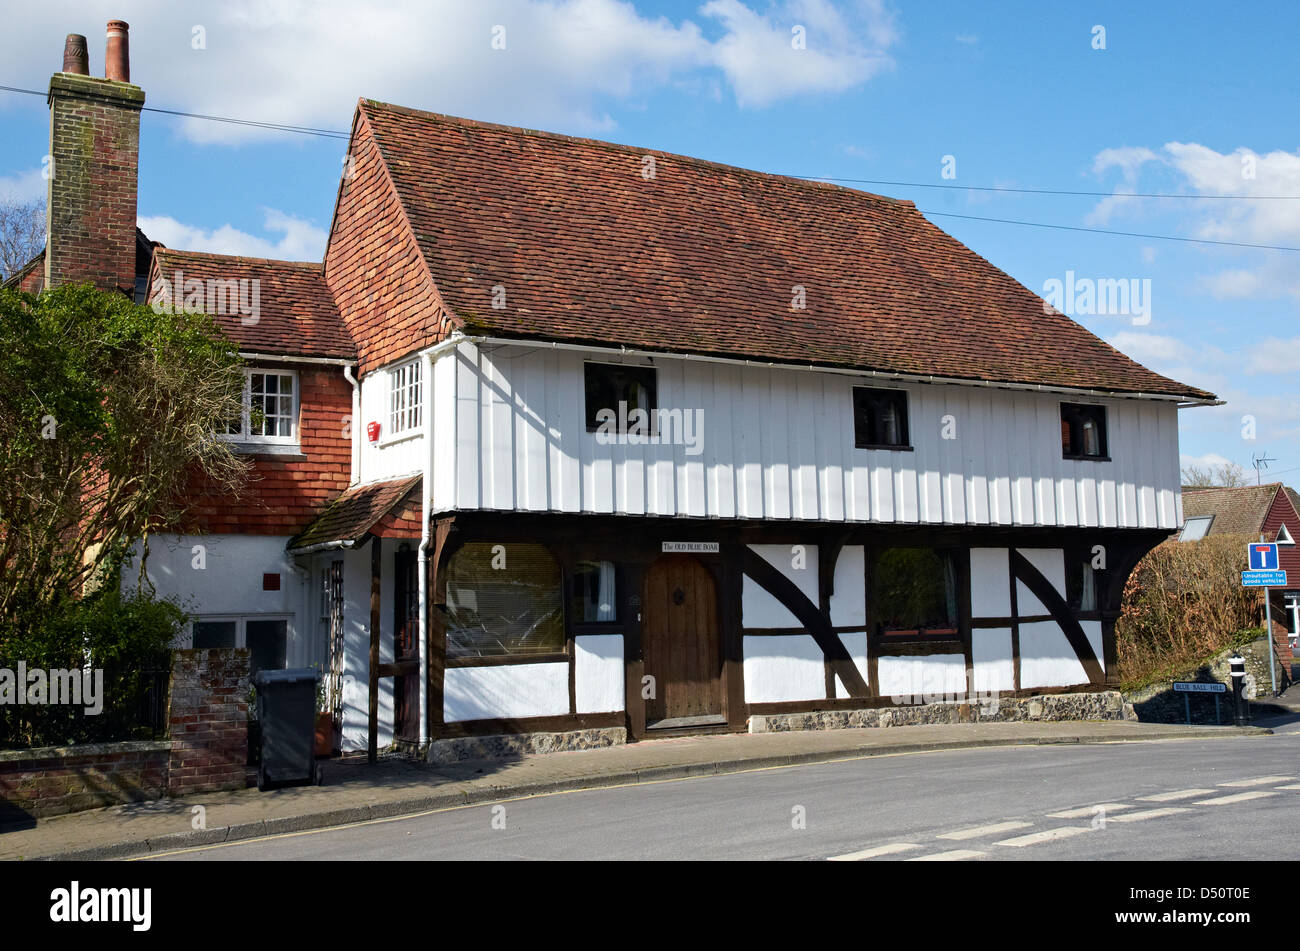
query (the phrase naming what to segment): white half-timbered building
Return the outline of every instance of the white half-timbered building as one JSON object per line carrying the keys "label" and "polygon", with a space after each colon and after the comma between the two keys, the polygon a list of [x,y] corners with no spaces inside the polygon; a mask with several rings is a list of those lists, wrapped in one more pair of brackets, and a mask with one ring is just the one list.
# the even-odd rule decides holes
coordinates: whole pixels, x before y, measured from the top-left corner
{"label": "white half-timbered building", "polygon": [[[359,358],[352,488],[288,546],[319,574],[340,560],[348,592],[336,664],[344,666],[343,747],[429,742],[462,736],[619,729],[636,739],[663,730],[745,730],[754,715],[885,706],[976,693],[1010,696],[1100,689],[1114,682],[1113,626],[1124,582],[1137,559],[1180,524],[1178,408],[1213,401],[1213,395],[1156,375],[1123,356],[925,220],[909,202],[616,145],[460,120],[362,100],[354,121],[351,174],[342,182],[323,272]],[[407,538],[374,526],[405,505]]]}

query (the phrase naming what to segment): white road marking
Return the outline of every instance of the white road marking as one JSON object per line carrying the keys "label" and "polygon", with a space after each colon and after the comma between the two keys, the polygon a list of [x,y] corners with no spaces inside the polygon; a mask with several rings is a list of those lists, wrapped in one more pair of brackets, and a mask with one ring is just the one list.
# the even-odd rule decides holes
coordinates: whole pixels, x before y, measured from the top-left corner
{"label": "white road marking", "polygon": [[828,857],[828,861],[858,861],[870,858],[903,852],[920,848],[917,844],[899,842],[888,844],[850,853]]}
{"label": "white road marking", "polygon": [[1133,822],[1162,817],[1191,811],[1184,807],[1165,807],[1134,812],[1107,818],[1106,822]]}
{"label": "white road marking", "polygon": [[1287,785],[1278,786],[1277,788],[1281,790],[1300,790],[1300,784],[1291,784]]}
{"label": "white road marking", "polygon": [[1004,846],[1017,847],[1023,847],[1070,837],[1091,831],[1090,827],[1082,826],[1066,826],[999,841],[995,844]]}
{"label": "white road marking", "polygon": [[1066,819],[1085,818],[1094,815],[1100,809],[1108,813],[1132,807],[1121,803],[1100,803],[1093,806],[1087,806],[1065,811],[1047,814],[1052,818]]}
{"label": "white road marking", "polygon": [[1273,796],[1279,794],[1272,791],[1255,790],[1257,791],[1244,792],[1231,795],[1197,801],[1194,805],[1223,805],[1236,803]]}
{"label": "white road marking", "polygon": [[1206,788],[1193,788],[1150,795],[1141,797],[1137,797],[1138,801],[1157,802],[1174,801],[1212,794],[1217,790]]}
{"label": "white road marking", "polygon": [[1231,787],[1245,787],[1275,784],[1295,780],[1295,776],[1268,776],[1260,778],[1241,780],[1219,783],[1218,786]]}
{"label": "white road marking", "polygon": [[952,850],[923,856],[915,857],[906,861],[959,861],[983,856],[985,853],[980,851],[968,850]]}
{"label": "white road marking", "polygon": [[942,834],[935,836],[940,839],[963,840],[981,837],[1031,827],[1033,823],[1020,821],[1008,821],[994,824],[970,828]]}

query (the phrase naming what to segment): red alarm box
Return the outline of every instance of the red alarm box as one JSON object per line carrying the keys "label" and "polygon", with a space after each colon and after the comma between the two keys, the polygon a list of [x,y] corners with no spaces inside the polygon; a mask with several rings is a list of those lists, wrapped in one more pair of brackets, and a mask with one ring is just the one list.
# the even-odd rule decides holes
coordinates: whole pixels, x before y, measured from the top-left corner
{"label": "red alarm box", "polygon": [[369,441],[372,442],[377,442],[380,436],[381,426],[379,422],[373,421],[368,423],[366,429]]}

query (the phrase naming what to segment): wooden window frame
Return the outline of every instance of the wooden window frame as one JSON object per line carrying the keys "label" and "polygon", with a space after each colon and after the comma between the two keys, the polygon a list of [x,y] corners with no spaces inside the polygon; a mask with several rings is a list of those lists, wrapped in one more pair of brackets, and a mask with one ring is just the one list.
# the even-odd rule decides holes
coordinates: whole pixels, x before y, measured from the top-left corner
{"label": "wooden window frame", "polygon": [[[615,371],[630,378],[641,376],[648,378],[640,381],[648,391],[649,406],[645,408],[648,418],[648,429],[644,436],[653,436],[658,434],[658,408],[657,369],[654,365],[609,363],[588,360],[583,362],[583,405],[586,430],[590,434],[600,431],[601,425],[595,416],[601,409],[611,409],[617,413],[618,407],[592,407],[589,402],[589,381],[591,373]],[[626,435],[627,431],[622,428],[623,420],[619,417],[617,435]]]}
{"label": "wooden window frame", "polygon": [[[865,450],[914,451],[910,438],[909,391],[902,389],[853,386],[851,395],[855,448]],[[878,432],[882,427],[879,420],[874,418],[880,408],[879,404],[886,399],[895,402],[898,413],[901,442],[894,444],[874,442],[869,441],[859,425],[863,412],[859,405],[859,401],[869,401],[871,405],[869,410],[873,415],[873,421]]]}
{"label": "wooden window frame", "polygon": [[389,440],[422,433],[423,415],[423,396],[425,381],[422,374],[422,360],[418,357],[388,369],[388,430],[386,436]]}
{"label": "wooden window frame", "polygon": [[[1068,451],[1062,440],[1062,459],[1072,461],[1110,462],[1108,427],[1108,408],[1104,405],[1071,403],[1061,402],[1060,407],[1060,418],[1063,428],[1068,427],[1070,438],[1070,446]],[[1090,454],[1071,451],[1083,441],[1081,433],[1083,424],[1089,417],[1098,422],[1099,444],[1100,453]]]}
{"label": "wooden window frame", "polygon": [[[301,407],[300,378],[298,372],[292,369],[257,367],[245,367],[241,403],[240,429],[238,433],[217,433],[218,439],[242,445],[298,446],[300,442],[299,424]],[[254,375],[285,377],[292,379],[292,407],[289,417],[292,432],[289,436],[269,436],[252,432],[252,381]],[[278,414],[273,414],[275,418],[284,418]]]}

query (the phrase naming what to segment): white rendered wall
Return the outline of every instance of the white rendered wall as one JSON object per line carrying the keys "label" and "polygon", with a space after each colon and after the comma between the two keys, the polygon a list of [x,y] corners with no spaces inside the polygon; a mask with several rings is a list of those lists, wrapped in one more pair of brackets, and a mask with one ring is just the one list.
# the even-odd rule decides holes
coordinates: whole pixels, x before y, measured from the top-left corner
{"label": "white rendered wall", "polygon": [[[1058,624],[1054,621],[1020,623],[1019,630],[1021,688],[1085,684],[1089,682],[1087,674]],[[1099,621],[1080,622],[1098,660],[1102,662],[1101,626]]]}
{"label": "white rendered wall", "polygon": [[[829,373],[672,359],[656,360],[659,407],[704,412],[700,439],[694,444],[603,445],[585,427],[583,353],[540,348],[465,344],[435,361],[435,391],[443,397],[454,393],[454,411],[434,406],[434,510],[481,509],[760,519],[991,525],[1175,528],[1179,523],[1179,472],[1176,407],[1171,401],[1088,399],[1107,408],[1109,462],[1065,460],[1061,457],[1059,404],[1079,399],[1046,393],[941,384],[895,384]],[[855,449],[853,443],[852,386],[891,386],[908,391],[912,452]],[[942,439],[943,419],[954,419],[956,439]],[[594,362],[619,362],[617,357],[593,352]],[[625,361],[649,366],[645,357]]]}
{"label": "white rendered wall", "polygon": [[575,690],[576,714],[622,711],[625,707],[623,638],[620,634],[604,635],[584,635],[575,637]]}
{"label": "white rendered wall", "polygon": [[[365,483],[389,480],[423,471],[426,448],[422,427],[396,438],[390,431],[390,419],[389,366],[366,374],[360,381],[360,418],[353,421],[352,429],[354,446],[359,445],[359,472],[353,471],[351,481]],[[371,422],[378,422],[382,428],[378,442],[370,442],[366,426]],[[426,399],[425,411],[429,411],[427,402],[430,385],[427,380],[422,380],[422,390]]]}
{"label": "white rendered wall", "polygon": [[[818,547],[814,545],[749,545],[751,550],[770,564],[795,584],[814,606],[818,606]],[[786,628],[803,626],[783,604],[745,574],[742,587],[742,626],[750,628]],[[803,567],[794,567],[796,563]]]}
{"label": "white rendered wall", "polygon": [[747,636],[743,638],[743,664],[744,692],[746,704],[826,699],[824,655],[811,634],[785,635]]}
{"label": "white rendered wall", "polygon": [[[320,658],[313,625],[301,616],[308,581],[295,570],[295,565],[285,548],[288,537],[227,534],[150,537],[146,573],[158,597],[173,600],[194,617],[263,615],[287,619],[286,664],[291,667],[309,665]],[[133,590],[143,548],[138,542],[134,547],[134,557],[123,573],[123,590]],[[280,591],[263,591],[263,573],[279,574]]]}
{"label": "white rendered wall", "polygon": [[[384,544],[381,568],[380,663],[392,663],[394,647],[392,626],[393,556],[397,544],[392,540],[374,540],[358,551],[347,550],[344,555],[344,607],[345,641],[343,749],[347,751],[365,750],[368,743],[371,556],[370,544]],[[379,683],[379,706],[377,744],[381,748],[392,744],[394,716],[393,678],[380,678]]]}
{"label": "white rendered wall", "polygon": [[1010,691],[1015,689],[1015,672],[1012,645],[1012,633],[1010,628],[996,628],[984,629],[976,628],[972,632],[973,689],[982,693],[993,691]]}
{"label": "white rendered wall", "polygon": [[569,665],[565,663],[541,663],[478,667],[447,668],[444,679],[444,718],[446,722],[503,718],[515,719],[529,717],[565,715],[569,713],[568,673]]}
{"label": "white rendered wall", "polygon": [[880,695],[906,699],[899,702],[922,702],[923,698],[967,693],[967,688],[964,656],[960,654],[918,656],[882,656],[877,659]]}

